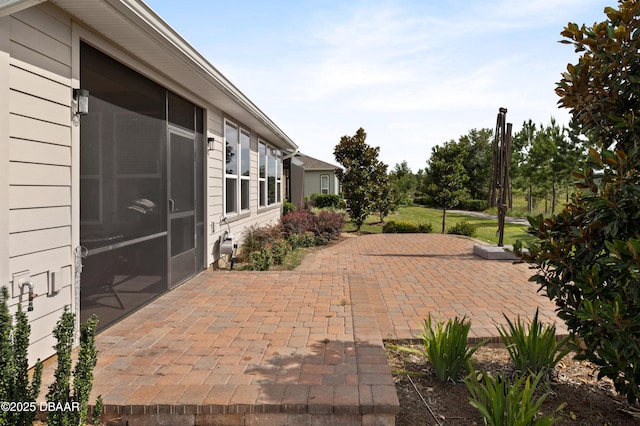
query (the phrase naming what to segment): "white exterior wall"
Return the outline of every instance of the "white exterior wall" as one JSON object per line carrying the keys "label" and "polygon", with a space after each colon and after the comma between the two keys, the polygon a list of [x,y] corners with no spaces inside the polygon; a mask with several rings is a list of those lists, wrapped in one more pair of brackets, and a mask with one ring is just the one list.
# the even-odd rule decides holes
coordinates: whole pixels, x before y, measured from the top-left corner
{"label": "white exterior wall", "polygon": [[[213,137],[216,142],[214,151],[208,153],[208,168],[209,174],[207,178],[208,186],[207,208],[209,221],[208,264],[214,263],[219,258],[219,240],[229,228],[240,247],[247,229],[254,225],[262,226],[276,224],[281,216],[281,204],[260,208],[259,204],[258,181],[258,139],[268,143],[267,139],[263,138],[234,118],[226,116],[211,106],[208,111],[208,137]],[[223,222],[224,217],[224,124],[226,118],[244,130],[250,132],[250,187],[249,191],[250,201],[249,212],[244,212],[227,216],[227,222]]]}
{"label": "white exterior wall", "polygon": [[[31,328],[30,364],[36,359],[50,357],[55,340],[50,334],[65,305],[73,305],[71,286],[72,274],[71,207],[71,139],[72,125],[71,102],[71,20],[52,5],[42,4],[3,18],[8,24],[8,41],[0,53],[5,59],[8,52],[8,63],[2,62],[2,81],[9,83],[8,141],[4,139],[2,149],[8,152],[8,162],[2,169],[8,168],[8,194],[0,193],[7,201],[8,211],[2,213],[8,217],[8,257],[8,273],[3,273],[3,285],[9,284],[12,310],[22,301],[23,309],[27,309],[27,291],[21,296],[21,290],[13,279],[14,274],[27,270],[35,288],[34,311],[28,312]],[[57,294],[51,294],[49,288],[55,275]]]}
{"label": "white exterior wall", "polygon": [[[217,242],[227,226],[221,222],[224,217],[224,125],[225,113],[209,101],[191,93],[185,93],[180,82],[169,80],[160,72],[115,47],[105,38],[75,21],[65,12],[50,3],[43,3],[5,17],[0,17],[0,206],[0,285],[8,285],[11,295],[10,305],[14,312],[21,301],[26,311],[27,293],[20,298],[20,290],[13,282],[13,275],[28,270],[35,289],[34,311],[28,313],[31,329],[30,364],[53,355],[54,338],[51,333],[65,305],[76,311],[80,306],[74,284],[73,250],[79,243],[80,181],[79,126],[72,113],[72,88],[79,85],[79,45],[81,39],[87,40],[124,64],[143,74],[205,109],[206,119],[205,137],[215,138],[215,148],[207,154],[205,198],[207,264],[212,264],[217,258]],[[276,223],[280,216],[280,205],[258,208],[258,134],[249,127],[229,117],[234,122],[251,132],[251,157],[250,210],[248,214],[227,218],[232,232],[239,243],[248,227]],[[49,295],[49,287],[55,274],[58,294]]]}

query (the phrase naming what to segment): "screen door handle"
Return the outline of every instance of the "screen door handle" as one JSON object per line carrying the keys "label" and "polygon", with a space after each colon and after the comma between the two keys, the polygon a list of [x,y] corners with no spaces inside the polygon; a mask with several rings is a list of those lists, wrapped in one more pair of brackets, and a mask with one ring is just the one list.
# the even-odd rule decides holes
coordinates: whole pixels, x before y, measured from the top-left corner
{"label": "screen door handle", "polygon": [[169,209],[172,214],[175,210],[175,201],[173,199],[169,199]]}

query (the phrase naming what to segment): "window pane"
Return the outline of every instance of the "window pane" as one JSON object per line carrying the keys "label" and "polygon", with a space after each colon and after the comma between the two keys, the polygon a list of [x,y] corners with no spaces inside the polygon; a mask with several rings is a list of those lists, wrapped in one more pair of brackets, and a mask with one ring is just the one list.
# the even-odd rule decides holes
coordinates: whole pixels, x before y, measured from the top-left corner
{"label": "window pane", "polygon": [[225,127],[226,150],[225,157],[226,166],[225,169],[227,174],[233,175],[237,175],[238,159],[238,129],[234,126],[228,123],[227,123]]}
{"label": "window pane", "polygon": [[268,204],[270,205],[276,203],[276,194],[275,183],[276,177],[275,173],[276,167],[276,163],[275,150],[269,148],[268,153],[268,163],[267,167],[268,171]]}
{"label": "window pane", "polygon": [[265,206],[266,204],[266,181],[263,180],[259,182],[259,200],[260,206]]}
{"label": "window pane", "polygon": [[193,173],[189,173],[193,166],[194,162],[194,146],[193,139],[176,134],[171,134],[170,138],[171,148],[171,170],[170,194],[173,201],[172,206],[172,213],[175,213],[194,210],[195,186]]}
{"label": "window pane", "polygon": [[242,180],[241,181],[241,210],[248,210],[249,208],[249,180],[245,179],[244,179]]}
{"label": "window pane", "polygon": [[259,177],[261,178],[265,178],[266,176],[266,145],[260,142],[259,147]]}
{"label": "window pane", "polygon": [[195,110],[193,104],[181,97],[169,91],[168,96],[168,116],[169,122],[177,126],[179,126],[189,130],[194,130],[195,118]]}
{"label": "window pane", "polygon": [[232,213],[237,212],[236,206],[237,204],[237,179],[233,178],[226,178],[226,213]]}
{"label": "window pane", "polygon": [[240,153],[241,163],[240,171],[243,176],[250,176],[250,136],[244,132],[241,132],[240,135],[241,155]]}
{"label": "window pane", "polygon": [[194,248],[194,239],[195,225],[193,216],[186,217],[171,220],[171,255],[175,256],[188,250]]}

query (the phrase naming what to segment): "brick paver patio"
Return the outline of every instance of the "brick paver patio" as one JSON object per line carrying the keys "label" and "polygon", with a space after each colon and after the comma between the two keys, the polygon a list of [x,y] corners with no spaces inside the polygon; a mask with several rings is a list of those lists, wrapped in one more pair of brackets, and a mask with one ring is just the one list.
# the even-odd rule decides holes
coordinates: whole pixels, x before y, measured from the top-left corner
{"label": "brick paver patio", "polygon": [[[106,412],[115,424],[144,425],[164,424],[179,425],[229,424],[234,425],[327,424],[393,424],[399,405],[382,344],[383,339],[410,339],[420,332],[420,322],[429,313],[443,318],[466,315],[472,322],[473,338],[497,337],[496,324],[504,324],[503,312],[513,319],[518,315],[530,319],[538,306],[542,321],[554,322],[553,304],[536,293],[536,285],[526,280],[532,273],[526,265],[480,259],[472,255],[473,241],[453,236],[429,234],[383,235],[355,237],[307,256],[296,271],[280,272],[215,271],[202,273],[100,334],[97,339],[100,352],[91,400],[102,394]],[[44,386],[52,381],[53,369],[45,371]]]}

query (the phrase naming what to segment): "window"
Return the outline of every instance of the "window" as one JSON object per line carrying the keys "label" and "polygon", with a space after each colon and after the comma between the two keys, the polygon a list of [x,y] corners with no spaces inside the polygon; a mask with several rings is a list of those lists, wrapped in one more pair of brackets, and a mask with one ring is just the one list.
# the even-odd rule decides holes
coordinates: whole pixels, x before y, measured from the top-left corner
{"label": "window", "polygon": [[276,160],[276,203],[280,203],[281,201],[281,193],[282,183],[281,185],[282,174],[281,165],[282,167],[281,151],[277,151]]}
{"label": "window", "polygon": [[263,142],[259,142],[259,175],[258,179],[259,183],[259,206],[262,207],[266,206],[266,173],[267,147]]}
{"label": "window", "polygon": [[276,203],[276,153],[275,149],[269,148],[268,151],[268,165],[267,169],[268,173],[268,204],[271,205]]}
{"label": "window", "polygon": [[280,152],[261,141],[259,143],[259,158],[258,162],[259,174],[258,180],[259,186],[259,203],[260,207],[264,207],[275,204],[280,203],[282,199],[282,156]]}
{"label": "window", "polygon": [[320,193],[323,194],[329,194],[329,175],[321,175],[320,178]]}
{"label": "window", "polygon": [[240,164],[241,162],[240,171],[240,186],[241,184],[240,193],[241,197],[240,198],[241,211],[249,210],[250,202],[249,203],[250,183],[250,136],[246,131],[242,130],[240,133]]}
{"label": "window", "polygon": [[238,127],[228,121],[225,124],[225,213],[229,214],[238,212],[238,142],[239,134]]}

